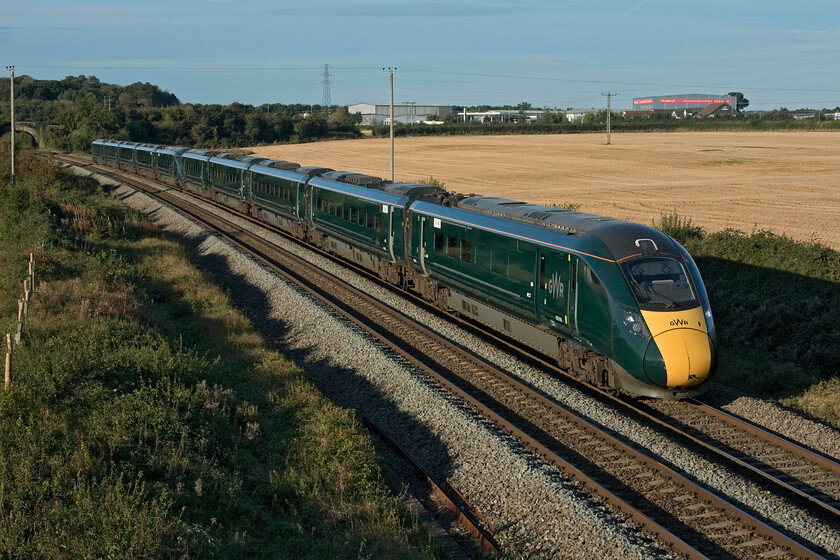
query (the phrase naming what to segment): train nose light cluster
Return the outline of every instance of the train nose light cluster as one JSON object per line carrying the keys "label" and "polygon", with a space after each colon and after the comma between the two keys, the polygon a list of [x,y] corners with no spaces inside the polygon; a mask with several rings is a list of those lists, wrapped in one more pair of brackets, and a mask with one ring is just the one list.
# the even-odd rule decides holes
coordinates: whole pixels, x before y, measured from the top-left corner
{"label": "train nose light cluster", "polygon": [[650,338],[650,333],[641,316],[637,314],[627,311],[623,311],[622,314],[624,324],[632,334],[646,338]]}

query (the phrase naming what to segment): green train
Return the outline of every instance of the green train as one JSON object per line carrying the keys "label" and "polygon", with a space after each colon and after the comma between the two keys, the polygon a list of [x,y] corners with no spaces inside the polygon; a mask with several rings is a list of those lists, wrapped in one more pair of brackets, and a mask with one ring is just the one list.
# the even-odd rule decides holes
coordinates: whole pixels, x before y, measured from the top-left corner
{"label": "green train", "polygon": [[415,292],[445,310],[473,318],[552,357],[583,380],[610,391],[661,398],[683,398],[703,393],[717,366],[716,332],[707,294],[695,262],[677,241],[654,228],[605,217],[493,197],[458,195],[433,186],[405,183],[390,183],[376,177],[261,158],[250,158],[212,151],[96,139],[91,147],[94,161],[150,177],[206,197],[285,230],[304,241],[370,269],[390,283]]}

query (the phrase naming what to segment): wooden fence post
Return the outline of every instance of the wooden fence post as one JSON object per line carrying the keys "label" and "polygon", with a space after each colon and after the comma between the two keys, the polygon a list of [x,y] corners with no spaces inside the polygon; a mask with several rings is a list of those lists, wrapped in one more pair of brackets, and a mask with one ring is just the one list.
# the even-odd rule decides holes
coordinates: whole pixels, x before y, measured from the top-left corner
{"label": "wooden fence post", "polygon": [[11,334],[6,334],[7,350],[5,364],[4,389],[8,390],[11,378],[12,345],[12,339]]}
{"label": "wooden fence post", "polygon": [[25,309],[26,305],[23,300],[19,300],[18,305],[19,309],[17,327],[14,339],[15,344],[19,344],[21,342],[22,332],[24,327]]}

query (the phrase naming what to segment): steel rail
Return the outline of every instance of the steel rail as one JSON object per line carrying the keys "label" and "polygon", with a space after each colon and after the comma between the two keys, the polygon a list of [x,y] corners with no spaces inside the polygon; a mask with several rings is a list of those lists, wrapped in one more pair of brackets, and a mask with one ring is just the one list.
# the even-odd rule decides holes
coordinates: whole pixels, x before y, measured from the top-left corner
{"label": "steel rail", "polygon": [[387,432],[366,416],[362,416],[362,422],[399,455],[410,464],[415,471],[432,490],[444,505],[480,543],[484,548],[496,553],[500,553],[499,545],[496,541],[495,528],[490,527],[490,532],[484,529],[480,523],[488,524],[481,515],[476,512],[463,496],[450,485],[445,486],[437,481],[406,449]]}

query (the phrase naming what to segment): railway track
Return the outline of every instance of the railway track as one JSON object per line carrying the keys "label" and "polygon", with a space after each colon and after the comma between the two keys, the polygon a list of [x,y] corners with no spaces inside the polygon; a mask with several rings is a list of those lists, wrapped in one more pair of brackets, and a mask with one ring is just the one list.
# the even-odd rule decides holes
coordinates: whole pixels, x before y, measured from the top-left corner
{"label": "railway track", "polygon": [[[463,349],[449,342],[405,316],[264,240],[259,236],[215,214],[201,209],[168,192],[131,176],[120,176],[119,180],[147,193],[217,232],[244,251],[269,265],[318,300],[333,308],[409,361],[476,410],[580,482],[681,554],[694,558],[821,558],[818,554],[717,496],[655,459],[645,455],[593,423]],[[90,161],[65,159],[76,164],[90,165]],[[102,173],[116,176],[111,169]]]}
{"label": "railway track", "polygon": [[694,443],[723,457],[743,470],[749,472],[770,483],[773,488],[802,499],[803,503],[809,504],[831,522],[840,524],[840,464],[832,459],[695,399],[678,402],[638,402],[633,404],[634,409],[649,416],[662,425]]}

